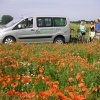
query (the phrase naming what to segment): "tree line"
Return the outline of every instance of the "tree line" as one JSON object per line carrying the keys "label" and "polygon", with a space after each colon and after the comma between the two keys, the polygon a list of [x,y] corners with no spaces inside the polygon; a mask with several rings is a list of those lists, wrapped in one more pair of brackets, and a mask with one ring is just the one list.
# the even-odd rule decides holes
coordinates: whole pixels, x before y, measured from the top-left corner
{"label": "tree line", "polygon": [[[81,21],[85,21],[87,24],[91,22],[92,20],[91,21],[83,20],[79,20],[77,21],[71,21],[71,23],[80,24]],[[99,20],[100,22],[100,19]]]}
{"label": "tree line", "polygon": [[13,20],[13,17],[10,15],[3,15],[1,18],[0,24],[6,24]]}

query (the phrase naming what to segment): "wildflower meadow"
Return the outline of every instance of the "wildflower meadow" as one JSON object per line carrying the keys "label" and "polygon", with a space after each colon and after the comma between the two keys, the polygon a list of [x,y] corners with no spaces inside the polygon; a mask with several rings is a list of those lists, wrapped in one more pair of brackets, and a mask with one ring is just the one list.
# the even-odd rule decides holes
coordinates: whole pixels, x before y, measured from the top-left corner
{"label": "wildflower meadow", "polygon": [[62,45],[50,44],[28,44],[18,43],[7,45],[0,45],[0,100],[100,100],[100,41],[95,41],[89,44],[83,43],[71,43]]}

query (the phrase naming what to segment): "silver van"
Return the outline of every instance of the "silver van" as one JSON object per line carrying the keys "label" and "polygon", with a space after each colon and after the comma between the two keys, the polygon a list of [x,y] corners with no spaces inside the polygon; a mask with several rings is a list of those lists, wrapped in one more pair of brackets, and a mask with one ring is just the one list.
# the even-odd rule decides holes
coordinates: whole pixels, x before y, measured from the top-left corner
{"label": "silver van", "polygon": [[9,23],[4,27],[2,28],[0,28],[0,43],[3,43],[7,44],[18,41],[22,42],[26,42],[31,43],[33,42],[38,43],[42,43],[49,42],[54,43],[63,44],[70,41],[70,22],[68,18],[66,17],[25,17],[27,18],[17,19],[19,20],[14,20]]}

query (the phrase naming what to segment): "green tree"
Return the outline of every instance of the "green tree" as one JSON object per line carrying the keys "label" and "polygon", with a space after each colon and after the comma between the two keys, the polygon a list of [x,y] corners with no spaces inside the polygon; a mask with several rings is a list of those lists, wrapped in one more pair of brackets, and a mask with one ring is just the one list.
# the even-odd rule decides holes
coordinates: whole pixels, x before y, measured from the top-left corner
{"label": "green tree", "polygon": [[13,20],[13,17],[9,15],[3,15],[1,19],[2,23],[2,24],[6,24]]}

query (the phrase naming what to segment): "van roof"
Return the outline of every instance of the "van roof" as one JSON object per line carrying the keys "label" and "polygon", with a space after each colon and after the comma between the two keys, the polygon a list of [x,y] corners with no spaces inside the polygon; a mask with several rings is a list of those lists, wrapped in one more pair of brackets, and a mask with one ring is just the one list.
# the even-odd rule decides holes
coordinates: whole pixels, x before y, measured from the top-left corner
{"label": "van roof", "polygon": [[61,16],[54,15],[56,16],[50,15],[51,16],[47,15],[49,16],[40,15],[37,15],[33,16],[25,16],[21,18],[23,18],[36,17],[62,17],[69,18],[66,16],[62,16],[60,15]]}

